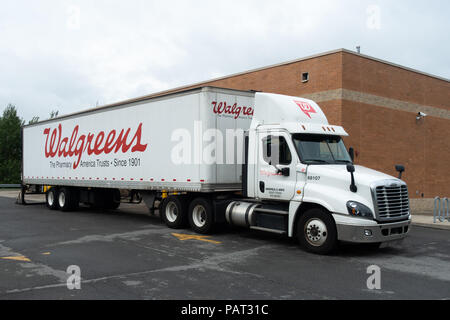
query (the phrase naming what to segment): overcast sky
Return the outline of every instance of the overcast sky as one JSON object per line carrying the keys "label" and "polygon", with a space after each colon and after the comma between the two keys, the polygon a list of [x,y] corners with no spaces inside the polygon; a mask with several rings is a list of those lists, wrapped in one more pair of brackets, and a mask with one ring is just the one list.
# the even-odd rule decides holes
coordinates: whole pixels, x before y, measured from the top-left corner
{"label": "overcast sky", "polygon": [[88,108],[196,82],[340,48],[354,50],[357,45],[361,46],[362,53],[450,79],[450,0],[365,1],[335,0],[218,1],[126,0],[55,1],[1,0],[0,15],[0,112],[9,102],[17,106],[21,117],[28,121],[35,115],[47,119],[51,110],[59,110],[60,115]]}

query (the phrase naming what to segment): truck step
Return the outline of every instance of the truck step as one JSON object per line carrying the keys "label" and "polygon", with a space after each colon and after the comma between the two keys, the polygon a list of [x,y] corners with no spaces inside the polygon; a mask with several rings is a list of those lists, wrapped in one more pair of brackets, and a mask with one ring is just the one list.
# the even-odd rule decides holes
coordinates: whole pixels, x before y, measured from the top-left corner
{"label": "truck step", "polygon": [[288,232],[281,230],[273,229],[261,227],[253,226],[251,226],[250,229],[262,231],[274,233],[282,235],[286,234]]}
{"label": "truck step", "polygon": [[279,210],[275,209],[261,208],[259,207],[254,209],[255,212],[259,212],[271,214],[280,215],[287,215],[290,213],[287,211]]}

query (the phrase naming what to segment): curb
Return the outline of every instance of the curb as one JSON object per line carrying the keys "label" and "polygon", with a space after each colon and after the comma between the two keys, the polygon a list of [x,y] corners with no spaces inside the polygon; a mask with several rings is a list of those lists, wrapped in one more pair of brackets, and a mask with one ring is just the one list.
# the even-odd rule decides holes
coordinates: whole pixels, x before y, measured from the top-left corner
{"label": "curb", "polygon": [[443,230],[450,230],[450,223],[446,224],[439,223],[433,224],[418,223],[412,222],[412,225],[415,226],[423,227],[428,228]]}

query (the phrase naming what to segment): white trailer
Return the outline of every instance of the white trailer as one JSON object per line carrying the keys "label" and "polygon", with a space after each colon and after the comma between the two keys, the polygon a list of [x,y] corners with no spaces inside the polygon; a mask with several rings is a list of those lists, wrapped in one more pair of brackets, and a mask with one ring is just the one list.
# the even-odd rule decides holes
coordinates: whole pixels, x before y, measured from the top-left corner
{"label": "white trailer", "polygon": [[[346,150],[341,137],[348,135],[342,127],[330,125],[320,107],[311,100],[274,94],[241,91],[210,87],[205,87],[153,98],[140,98],[44,121],[23,127],[23,185],[43,185],[52,186],[46,193],[47,206],[51,209],[74,210],[82,202],[110,209],[117,208],[120,203],[120,189],[141,193],[150,209],[157,203],[161,217],[170,228],[181,228],[188,224],[197,233],[210,233],[216,224],[226,222],[235,225],[298,237],[302,245],[311,252],[327,253],[334,249],[339,241],[370,243],[377,246],[384,242],[403,239],[409,231],[410,219],[407,185],[402,180],[353,164],[352,152]],[[169,197],[162,197],[163,192],[169,192]]]}

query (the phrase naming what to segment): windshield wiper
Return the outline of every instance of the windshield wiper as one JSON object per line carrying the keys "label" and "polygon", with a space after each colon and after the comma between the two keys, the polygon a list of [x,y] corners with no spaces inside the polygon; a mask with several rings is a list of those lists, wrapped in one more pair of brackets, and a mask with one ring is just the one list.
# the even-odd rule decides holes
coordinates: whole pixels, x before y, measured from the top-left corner
{"label": "windshield wiper", "polygon": [[312,162],[325,163],[330,164],[330,162],[320,159],[308,159],[303,161],[308,162]]}
{"label": "windshield wiper", "polygon": [[344,163],[351,163],[352,165],[353,162],[349,160],[335,160],[335,162]]}

